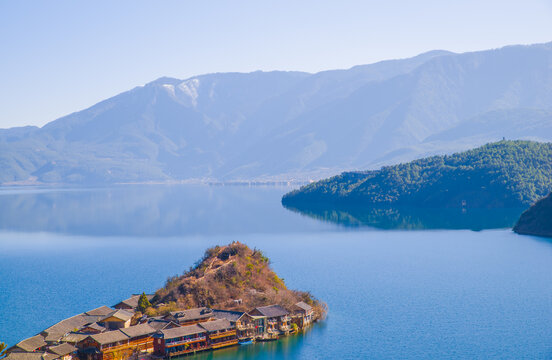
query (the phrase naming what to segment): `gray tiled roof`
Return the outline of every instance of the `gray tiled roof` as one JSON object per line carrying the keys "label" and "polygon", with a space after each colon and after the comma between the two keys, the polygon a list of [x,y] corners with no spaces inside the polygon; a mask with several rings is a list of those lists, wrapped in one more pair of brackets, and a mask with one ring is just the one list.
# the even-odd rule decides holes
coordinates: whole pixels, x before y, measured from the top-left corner
{"label": "gray tiled roof", "polygon": [[43,333],[47,334],[46,341],[56,341],[60,339],[66,334],[76,329],[79,329],[85,325],[91,322],[89,317],[83,314],[79,314],[61,321],[50,327],[46,329]]}
{"label": "gray tiled roof", "polygon": [[305,311],[306,312],[308,312],[312,310],[312,307],[304,302],[302,301],[297,303],[296,302],[295,306]]}
{"label": "gray tiled roof", "polygon": [[61,342],[65,342],[73,344],[75,344],[78,342],[79,342],[89,336],[90,335],[74,333],[70,333],[66,335],[61,339]]}
{"label": "gray tiled roof", "polygon": [[284,316],[289,314],[289,312],[281,306],[279,305],[268,305],[270,306],[258,307],[253,310],[256,310],[264,316],[269,317],[277,317]]}
{"label": "gray tiled roof", "polygon": [[91,338],[97,342],[102,345],[113,343],[120,341],[128,340],[130,338],[129,337],[119,330],[113,330],[115,331],[110,331],[103,333],[100,334],[90,335]]}
{"label": "gray tiled roof", "polygon": [[[106,330],[106,328],[104,326],[100,325],[97,323],[91,323],[93,324],[86,325],[85,328],[87,328],[98,331],[98,332],[102,332]],[[83,327],[83,330],[80,332],[86,333]]]}
{"label": "gray tiled roof", "polygon": [[15,345],[18,347],[26,351],[33,351],[41,347],[46,345],[45,338],[41,335],[36,335],[32,337],[24,340],[23,340]]}
{"label": "gray tiled roof", "polygon": [[236,322],[241,316],[243,316],[244,312],[222,310],[220,310],[212,309],[214,314],[217,319],[226,319],[232,322]]}
{"label": "gray tiled roof", "polygon": [[85,315],[96,316],[105,316],[114,311],[110,308],[106,306],[102,306],[89,311],[88,311],[84,313]]}
{"label": "gray tiled roof", "polygon": [[180,337],[195,334],[199,334],[204,333],[207,331],[205,329],[197,325],[187,325],[189,326],[185,326],[169,329],[160,330],[160,331],[164,336],[165,339],[168,339]]}
{"label": "gray tiled roof", "polygon": [[6,357],[2,360],[43,360],[43,354],[39,352],[38,353],[34,352],[12,352]]}
{"label": "gray tiled roof", "polygon": [[133,314],[125,310],[119,310],[121,309],[113,311],[112,312],[105,316],[101,319],[102,321],[108,318],[113,317],[117,318],[126,322],[126,321],[131,319],[133,315]]}
{"label": "gray tiled roof", "polygon": [[224,330],[228,329],[233,328],[233,325],[226,319],[218,319],[218,320],[203,322],[199,324],[197,324],[209,332]]}
{"label": "gray tiled roof", "polygon": [[61,355],[54,354],[52,353],[46,353],[42,355],[42,360],[53,360],[60,359],[61,357]]}
{"label": "gray tiled roof", "polygon": [[215,316],[212,310],[203,306],[202,308],[195,308],[187,310],[176,311],[170,313],[174,318],[181,322],[191,321],[209,318]]}
{"label": "gray tiled roof", "polygon": [[118,329],[122,332],[131,338],[147,335],[153,334],[156,330],[147,324],[141,324],[139,325],[133,326],[126,328],[124,328]]}
{"label": "gray tiled roof", "polygon": [[[138,295],[134,295],[129,298],[124,300],[114,306],[116,306],[121,304],[125,304],[130,307],[135,308],[138,306],[138,302],[141,295],[139,293]],[[149,301],[150,300],[154,297],[154,294],[145,294]]]}
{"label": "gray tiled roof", "polygon": [[64,356],[73,352],[77,350],[73,345],[66,343],[64,343],[59,345],[51,347],[47,350],[55,354],[60,356]]}
{"label": "gray tiled roof", "polygon": [[170,322],[172,321],[159,319],[154,319],[152,320],[148,319],[148,323],[147,324],[151,327],[157,330],[159,330],[163,329],[173,322]]}

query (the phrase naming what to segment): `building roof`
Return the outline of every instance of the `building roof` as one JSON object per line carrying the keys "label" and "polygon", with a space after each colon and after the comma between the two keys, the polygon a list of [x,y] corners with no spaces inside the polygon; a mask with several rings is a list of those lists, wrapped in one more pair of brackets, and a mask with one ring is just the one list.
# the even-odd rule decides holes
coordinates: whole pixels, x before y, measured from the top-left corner
{"label": "building roof", "polygon": [[108,344],[120,341],[128,340],[129,338],[128,336],[119,330],[115,330],[99,334],[91,335],[90,336],[92,339],[102,345]]}
{"label": "building roof", "polygon": [[168,320],[158,319],[152,319],[154,320],[148,319],[148,325],[156,330],[160,330],[165,328],[171,324],[175,325],[176,326],[180,326],[176,324],[175,323]]}
{"label": "building roof", "polygon": [[59,341],[73,344],[75,344],[88,337],[89,335],[86,334],[70,333],[66,335]]}
{"label": "building roof", "polygon": [[113,310],[113,309],[106,306],[102,306],[89,311],[88,311],[84,313],[85,315],[94,316],[105,316],[114,311]]}
{"label": "building roof", "polygon": [[170,313],[173,317],[179,321],[185,321],[183,322],[190,321],[199,320],[209,318],[214,316],[213,310],[205,307],[195,308],[186,310],[176,311]]}
{"label": "building roof", "polygon": [[119,319],[126,322],[127,321],[131,319],[133,315],[132,313],[125,310],[119,309],[113,311],[107,315],[102,318],[100,322],[112,317]]}
{"label": "building roof", "polygon": [[[119,305],[124,304],[128,306],[133,308],[137,308],[138,306],[138,302],[141,295],[142,294],[134,294],[129,298],[122,301],[115,305],[115,307]],[[149,301],[150,300],[154,297],[154,294],[145,294]]]}
{"label": "building roof", "polygon": [[264,316],[269,317],[277,317],[284,316],[289,314],[289,312],[281,306],[279,305],[270,305],[268,306],[258,307],[253,310],[256,310]]}
{"label": "building roof", "polygon": [[147,324],[139,324],[141,325],[137,325],[126,328],[124,328],[118,329],[122,332],[128,336],[128,337],[133,338],[141,336],[148,335],[152,334],[156,332],[156,329],[153,328]]}
{"label": "building roof", "polygon": [[197,324],[209,332],[219,331],[221,330],[225,330],[233,327],[229,320],[225,319],[218,319],[218,320],[203,322],[199,324]]}
{"label": "building roof", "polygon": [[97,323],[93,323],[87,325],[81,329],[81,332],[86,333],[84,330],[87,329],[91,329],[99,332],[103,332],[107,329],[105,327]]}
{"label": "building roof", "polygon": [[165,339],[169,339],[195,334],[205,333],[206,331],[205,329],[197,325],[187,325],[189,326],[175,327],[177,328],[159,330],[164,336]]}
{"label": "building roof", "polygon": [[244,312],[235,311],[221,310],[213,309],[214,316],[218,319],[226,319],[230,321],[231,322],[236,322],[239,318],[245,314]]}
{"label": "building roof", "polygon": [[79,314],[58,322],[42,332],[47,334],[46,341],[57,341],[63,337],[66,334],[76,329],[79,329],[85,325],[91,322],[89,317],[83,314]]}
{"label": "building roof", "polygon": [[[44,357],[45,354],[38,352],[13,352],[9,354],[3,360],[48,360],[50,359]],[[54,354],[49,354],[52,355]]]}
{"label": "building roof", "polygon": [[42,355],[42,360],[53,360],[60,359],[61,355],[59,355],[51,353],[46,353]]}
{"label": "building roof", "polygon": [[29,352],[34,351],[39,348],[47,345],[43,336],[39,334],[27,339],[23,340],[15,345],[18,347],[24,350]]}
{"label": "building roof", "polygon": [[77,350],[75,346],[72,345],[67,343],[62,344],[51,347],[47,350],[55,354],[60,356],[64,356],[69,354],[72,353]]}
{"label": "building roof", "polygon": [[297,303],[296,302],[295,306],[305,311],[306,312],[308,312],[312,310],[312,307],[304,302],[302,301]]}

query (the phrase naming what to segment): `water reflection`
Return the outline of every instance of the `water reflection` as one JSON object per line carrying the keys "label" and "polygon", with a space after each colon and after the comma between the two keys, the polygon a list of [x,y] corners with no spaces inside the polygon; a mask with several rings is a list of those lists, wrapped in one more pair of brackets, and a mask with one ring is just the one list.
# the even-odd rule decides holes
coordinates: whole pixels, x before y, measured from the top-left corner
{"label": "water reflection", "polygon": [[372,227],[382,229],[418,230],[429,229],[467,229],[472,230],[512,228],[525,208],[492,209],[420,208],[409,208],[405,207],[399,208],[370,208],[362,207],[332,208],[321,206],[299,207],[284,206],[289,210],[320,220],[348,227]]}
{"label": "water reflection", "polygon": [[79,235],[108,236],[161,237],[203,234],[214,234],[301,231],[332,227],[315,221],[307,222],[282,208],[280,204],[280,197],[291,189],[283,186],[260,186],[253,189],[246,186],[169,185],[129,185],[105,188],[87,189],[36,188],[32,189],[0,189],[0,230],[16,232],[48,232]]}
{"label": "water reflection", "polygon": [[250,359],[273,359],[296,358],[300,357],[301,349],[313,334],[320,336],[319,332],[323,331],[324,323],[319,323],[302,333],[282,338],[278,341],[264,342],[260,342],[248,345],[241,345],[219,350],[199,353],[191,357],[187,356],[180,359],[206,360],[217,359],[215,360],[236,359],[241,360]]}

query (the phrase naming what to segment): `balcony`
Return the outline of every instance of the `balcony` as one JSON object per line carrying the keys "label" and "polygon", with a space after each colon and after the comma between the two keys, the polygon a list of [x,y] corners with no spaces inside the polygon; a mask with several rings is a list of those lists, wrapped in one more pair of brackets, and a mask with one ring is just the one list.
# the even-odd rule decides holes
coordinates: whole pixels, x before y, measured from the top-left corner
{"label": "balcony", "polygon": [[209,335],[210,340],[211,339],[214,339],[229,336],[236,336],[236,330],[231,330],[227,331],[219,333]]}
{"label": "balcony", "polygon": [[185,354],[202,351],[210,349],[210,347],[208,346],[201,346],[201,347],[185,349],[180,351],[172,352],[167,356],[172,357]]}
{"label": "balcony", "polygon": [[285,332],[292,330],[290,329],[292,328],[288,325],[282,325],[279,327],[280,331]]}
{"label": "balcony", "polygon": [[204,336],[202,337],[200,337],[183,340],[176,342],[172,342],[168,343],[167,342],[165,346],[168,348],[170,347],[174,347],[180,345],[191,343],[198,341],[206,340],[206,337]]}
{"label": "balcony", "polygon": [[244,330],[253,329],[256,327],[252,324],[249,324],[245,325],[238,325],[237,328],[239,330]]}
{"label": "balcony", "polygon": [[226,341],[211,344],[211,346],[214,350],[215,349],[223,347],[230,346],[238,344],[238,339],[234,339]]}

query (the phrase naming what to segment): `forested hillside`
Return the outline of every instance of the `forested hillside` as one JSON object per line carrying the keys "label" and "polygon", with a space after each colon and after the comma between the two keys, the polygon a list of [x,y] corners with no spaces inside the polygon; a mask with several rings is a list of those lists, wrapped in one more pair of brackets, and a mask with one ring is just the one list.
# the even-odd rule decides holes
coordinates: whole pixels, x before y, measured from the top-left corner
{"label": "forested hillside", "polygon": [[468,151],[451,155],[429,157],[398,165],[384,167],[377,171],[357,172],[347,172],[337,176],[307,185],[283,196],[283,205],[292,206],[307,207],[311,204],[344,204],[372,206],[461,207],[482,208],[500,208],[528,206],[552,190],[552,143],[542,143],[527,141],[499,141]]}
{"label": "forested hillside", "polygon": [[518,233],[522,234],[552,237],[552,193],[537,202],[523,213],[519,219],[513,230]]}

